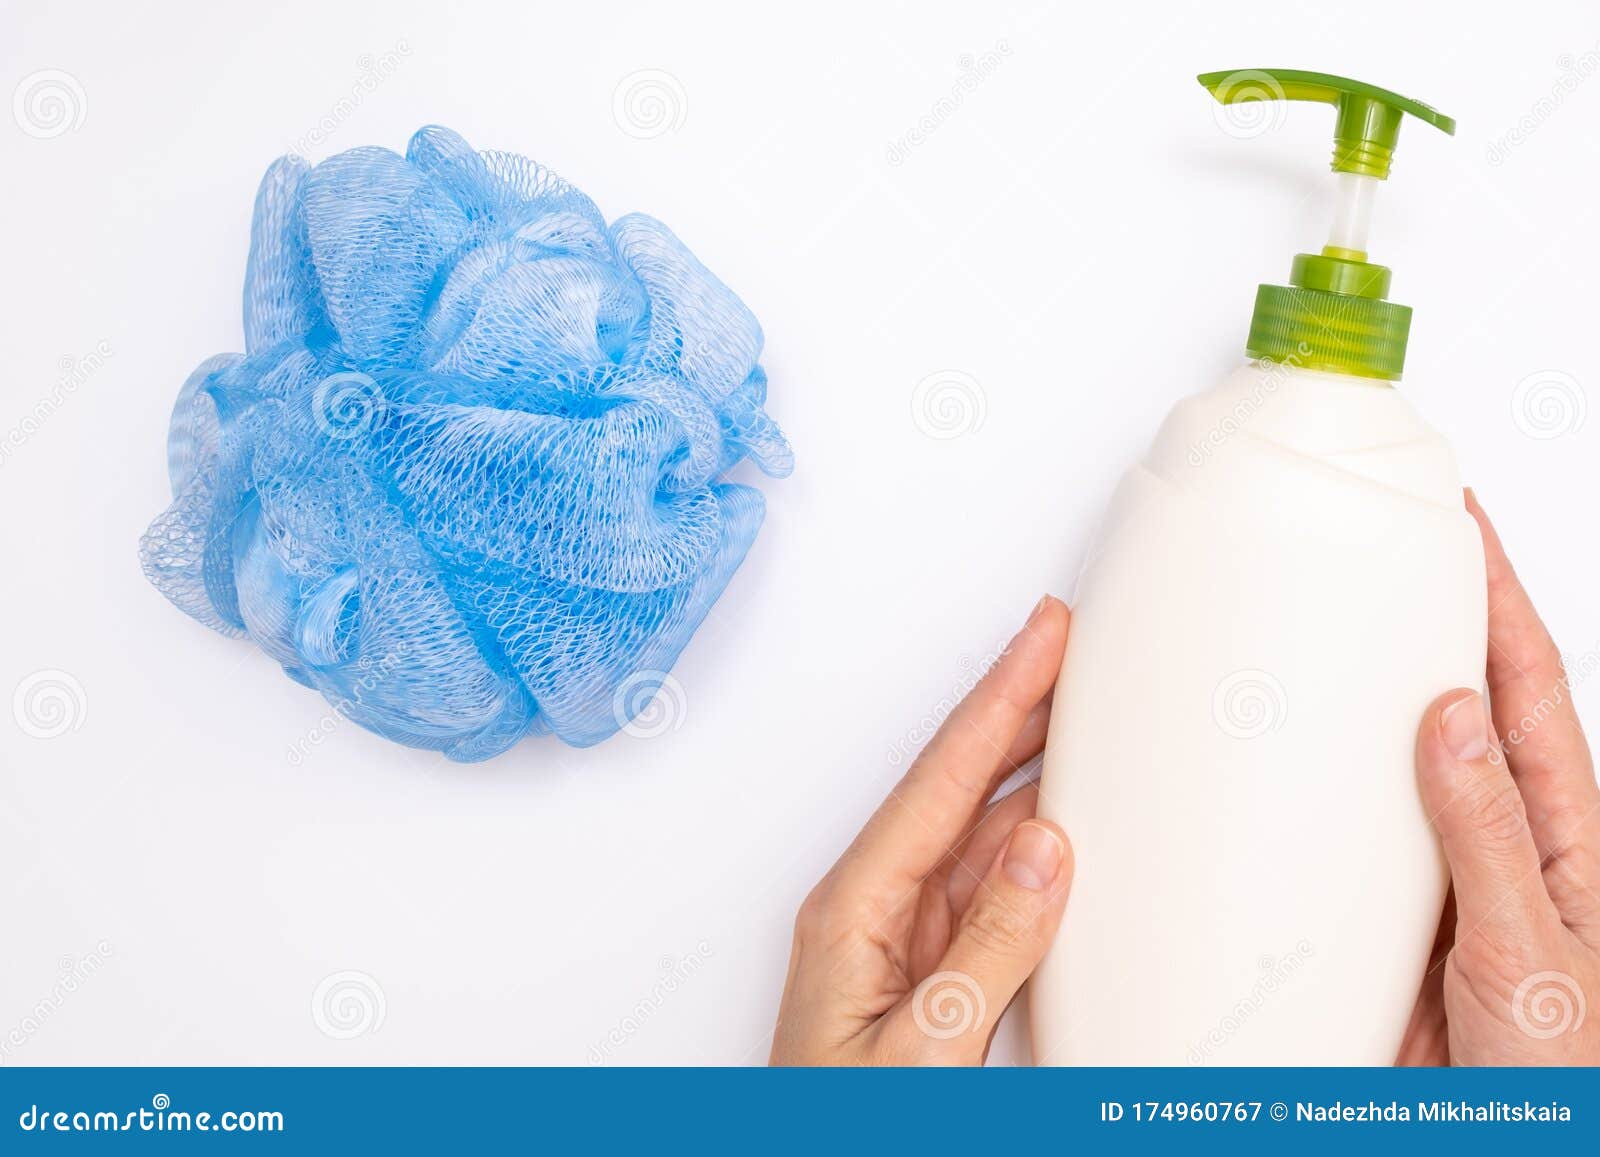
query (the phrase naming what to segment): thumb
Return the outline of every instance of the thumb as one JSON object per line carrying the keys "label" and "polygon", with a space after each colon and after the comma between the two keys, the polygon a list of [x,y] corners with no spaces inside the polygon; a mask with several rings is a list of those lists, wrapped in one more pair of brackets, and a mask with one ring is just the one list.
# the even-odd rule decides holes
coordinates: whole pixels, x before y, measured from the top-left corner
{"label": "thumb", "polygon": [[910,1022],[899,1029],[921,1035],[911,1050],[938,1063],[975,1064],[983,1061],[996,1021],[1049,948],[1062,918],[1073,871],[1072,851],[1063,830],[1048,821],[1031,819],[1017,825],[979,885],[937,970],[920,984],[896,1014]]}
{"label": "thumb", "polygon": [[1522,797],[1491,730],[1482,696],[1463,688],[1442,695],[1424,714],[1416,746],[1418,781],[1423,803],[1442,840],[1457,897],[1459,938],[1479,930],[1501,945],[1517,944],[1553,910],[1543,881],[1539,857],[1532,838]]}

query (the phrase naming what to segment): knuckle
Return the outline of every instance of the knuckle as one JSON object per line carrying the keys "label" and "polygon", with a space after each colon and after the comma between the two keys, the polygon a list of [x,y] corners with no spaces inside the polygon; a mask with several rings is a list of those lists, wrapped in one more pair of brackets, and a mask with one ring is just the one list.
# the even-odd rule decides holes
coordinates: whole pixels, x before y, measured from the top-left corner
{"label": "knuckle", "polygon": [[810,937],[821,933],[829,922],[830,896],[827,880],[817,885],[806,895],[798,909],[795,921],[795,932],[798,937]]}
{"label": "knuckle", "polygon": [[983,951],[997,955],[1014,953],[1020,945],[1031,945],[1039,927],[1032,913],[1023,911],[990,895],[968,910],[964,930],[970,939]]}
{"label": "knuckle", "polygon": [[795,939],[803,943],[824,946],[837,943],[859,934],[858,930],[871,924],[859,904],[850,902],[830,877],[820,882],[805,898],[797,911],[794,928]]}
{"label": "knuckle", "polygon": [[[932,781],[947,791],[965,798],[981,790],[987,777],[979,774],[967,761],[931,758],[925,751],[914,762],[907,776],[907,780],[919,782]],[[941,728],[941,734],[950,727],[951,723],[947,720]]]}
{"label": "knuckle", "polygon": [[1518,789],[1508,776],[1501,774],[1493,776],[1473,776],[1462,788],[1457,803],[1462,818],[1471,829],[1485,839],[1496,844],[1511,844],[1528,837],[1529,827],[1525,804]]}
{"label": "knuckle", "polygon": [[1534,661],[1539,672],[1555,681],[1565,681],[1567,674],[1565,659],[1553,638],[1546,632],[1536,645],[1534,652]]}

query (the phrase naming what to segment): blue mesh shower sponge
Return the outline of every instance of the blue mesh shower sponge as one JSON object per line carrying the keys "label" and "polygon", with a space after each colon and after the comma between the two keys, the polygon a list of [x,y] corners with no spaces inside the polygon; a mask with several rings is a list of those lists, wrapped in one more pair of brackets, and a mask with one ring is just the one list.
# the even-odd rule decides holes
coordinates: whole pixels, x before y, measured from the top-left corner
{"label": "blue mesh shower sponge", "polygon": [[404,157],[380,148],[355,148],[314,166],[288,156],[270,166],[257,197],[244,297],[245,352],[205,361],[180,390],[169,433],[173,501],[140,542],[144,573],[180,609],[223,634],[245,635],[354,721],[392,739],[468,761],[489,758],[531,733],[553,732],[568,744],[590,745],[613,733],[644,706],[749,549],[765,511],[760,492],[722,479],[744,457],[775,478],[792,469],[790,448],[763,409],[762,333],[752,313],[657,220],[630,214],[608,226],[589,197],[519,155],[474,151],[454,132],[431,126],[414,135]]}

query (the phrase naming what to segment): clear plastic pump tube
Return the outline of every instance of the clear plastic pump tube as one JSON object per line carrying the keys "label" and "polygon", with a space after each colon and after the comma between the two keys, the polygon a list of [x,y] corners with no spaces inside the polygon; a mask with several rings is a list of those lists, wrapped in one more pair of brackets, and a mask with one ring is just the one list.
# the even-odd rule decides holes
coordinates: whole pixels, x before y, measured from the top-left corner
{"label": "clear plastic pump tube", "polygon": [[1366,253],[1373,205],[1377,188],[1380,183],[1378,178],[1350,173],[1337,173],[1336,207],[1334,221],[1328,242],[1329,246]]}

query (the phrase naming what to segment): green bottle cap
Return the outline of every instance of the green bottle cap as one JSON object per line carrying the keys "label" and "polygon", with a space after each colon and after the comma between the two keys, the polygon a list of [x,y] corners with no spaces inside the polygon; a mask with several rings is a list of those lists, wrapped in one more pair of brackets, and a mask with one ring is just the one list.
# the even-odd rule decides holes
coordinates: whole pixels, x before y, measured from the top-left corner
{"label": "green bottle cap", "polygon": [[1284,69],[1254,69],[1202,74],[1198,80],[1222,105],[1272,100],[1326,102],[1336,107],[1332,169],[1340,175],[1340,205],[1332,236],[1320,254],[1299,254],[1293,261],[1290,286],[1260,285],[1246,349],[1251,356],[1302,367],[1390,381],[1401,378],[1411,317],[1411,308],[1386,300],[1391,278],[1389,269],[1367,261],[1366,239],[1373,189],[1388,178],[1402,117],[1407,114],[1454,135],[1455,121],[1426,105],[1373,85],[1328,74]]}

